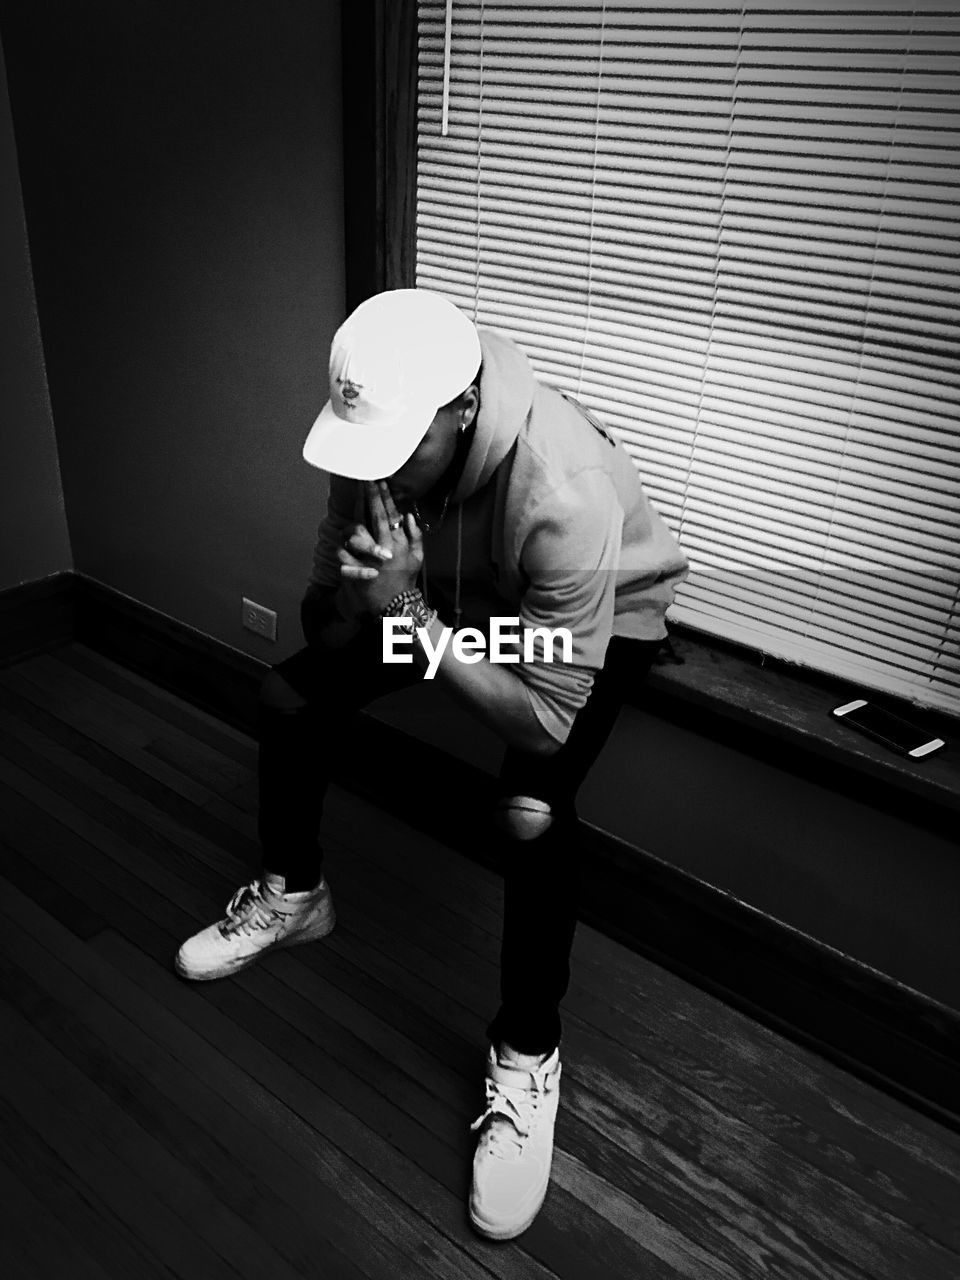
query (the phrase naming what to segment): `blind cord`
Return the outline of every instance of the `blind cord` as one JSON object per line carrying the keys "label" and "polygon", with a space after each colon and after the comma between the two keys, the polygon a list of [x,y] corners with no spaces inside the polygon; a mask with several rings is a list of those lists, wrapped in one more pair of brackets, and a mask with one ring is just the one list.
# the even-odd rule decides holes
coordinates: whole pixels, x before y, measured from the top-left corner
{"label": "blind cord", "polygon": [[727,131],[719,198],[712,298],[700,382],[699,386],[686,476],[684,480],[677,526],[677,536],[683,545],[690,492],[695,472],[695,464],[701,425],[701,419],[709,375],[710,358],[717,318],[720,270],[723,253],[724,216],[734,128],[735,128],[746,19],[746,5],[742,5],[740,10],[730,116]]}
{"label": "blind cord", "polygon": [[485,11],[483,0],[481,0],[480,9],[478,105],[476,179],[475,267],[473,311],[474,324],[478,324],[481,268],[481,176],[483,145],[484,75],[484,33]]}
{"label": "blind cord", "polygon": [[576,392],[578,399],[581,394],[587,346],[590,330],[592,303],[593,264],[595,248],[595,221],[597,174],[597,162],[599,147],[599,135],[603,80],[604,45],[606,32],[607,4],[604,0],[601,16],[601,21],[593,154],[589,232],[587,278],[587,306]]}
{"label": "blind cord", "polygon": [[442,106],[441,137],[447,137],[449,130],[449,106],[451,61],[453,0],[446,0],[444,56]]}
{"label": "blind cord", "polygon": [[871,306],[875,289],[885,203],[888,196],[891,169],[897,145],[897,129],[900,119],[909,58],[913,43],[916,10],[911,13],[911,25],[904,51],[899,80],[899,86],[877,215],[869,280],[865,299],[855,381],[851,390],[841,454],[838,461],[827,530],[823,540],[814,596],[802,634],[803,639],[808,639],[823,596],[825,578],[829,573],[829,559],[837,521],[841,487],[850,480],[847,461],[851,443],[852,419],[859,406],[865,353]]}

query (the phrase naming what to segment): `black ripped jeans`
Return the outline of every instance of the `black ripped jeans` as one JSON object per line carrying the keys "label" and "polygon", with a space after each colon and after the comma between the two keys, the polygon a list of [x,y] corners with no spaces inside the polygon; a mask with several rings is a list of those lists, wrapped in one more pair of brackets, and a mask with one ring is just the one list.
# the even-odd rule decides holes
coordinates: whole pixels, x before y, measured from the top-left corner
{"label": "black ripped jeans", "polygon": [[[559,1006],[569,984],[569,960],[577,919],[579,896],[579,847],[575,795],[611,732],[626,691],[641,683],[663,642],[612,638],[604,666],[564,745],[551,756],[538,756],[507,747],[498,783],[501,797],[531,796],[549,803],[554,821],[542,835],[523,841],[503,833],[504,905],[501,953],[501,1006],[487,1032],[494,1044],[506,1041],[522,1053],[547,1053],[560,1042]],[[337,723],[377,698],[423,680],[416,666],[382,664],[380,627],[364,628],[348,645],[334,651],[311,645],[272,668],[308,703],[302,711],[282,710],[260,703],[259,832],[265,869],[286,876],[288,889],[308,889],[319,883],[323,856],[319,832],[326,787],[342,736]]]}

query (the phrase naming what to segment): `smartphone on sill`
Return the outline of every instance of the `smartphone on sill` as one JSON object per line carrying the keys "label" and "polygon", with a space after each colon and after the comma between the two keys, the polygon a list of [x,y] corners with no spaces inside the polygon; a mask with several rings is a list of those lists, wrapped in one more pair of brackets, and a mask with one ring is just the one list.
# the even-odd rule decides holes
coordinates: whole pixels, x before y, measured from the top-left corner
{"label": "smartphone on sill", "polygon": [[830,714],[859,732],[904,756],[914,759],[923,759],[941,750],[946,746],[946,742],[922,727],[863,698],[853,700],[834,708]]}

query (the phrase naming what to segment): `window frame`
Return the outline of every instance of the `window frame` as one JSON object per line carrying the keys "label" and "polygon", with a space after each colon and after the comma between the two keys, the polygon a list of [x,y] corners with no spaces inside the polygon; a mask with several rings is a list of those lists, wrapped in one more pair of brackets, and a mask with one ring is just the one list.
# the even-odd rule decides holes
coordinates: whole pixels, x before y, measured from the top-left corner
{"label": "window frame", "polygon": [[377,291],[415,287],[416,270],[417,75],[418,53],[418,9],[416,0],[354,0],[341,6],[344,207],[346,314]]}

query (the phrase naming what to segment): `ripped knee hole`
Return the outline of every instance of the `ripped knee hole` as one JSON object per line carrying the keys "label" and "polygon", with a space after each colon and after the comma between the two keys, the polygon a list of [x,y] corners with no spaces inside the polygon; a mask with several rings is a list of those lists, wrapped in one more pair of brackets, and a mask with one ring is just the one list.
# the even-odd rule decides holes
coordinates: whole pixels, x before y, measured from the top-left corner
{"label": "ripped knee hole", "polygon": [[552,826],[554,819],[550,804],[537,798],[524,796],[502,798],[497,804],[494,814],[494,822],[497,828],[517,840],[532,840],[545,833]]}

